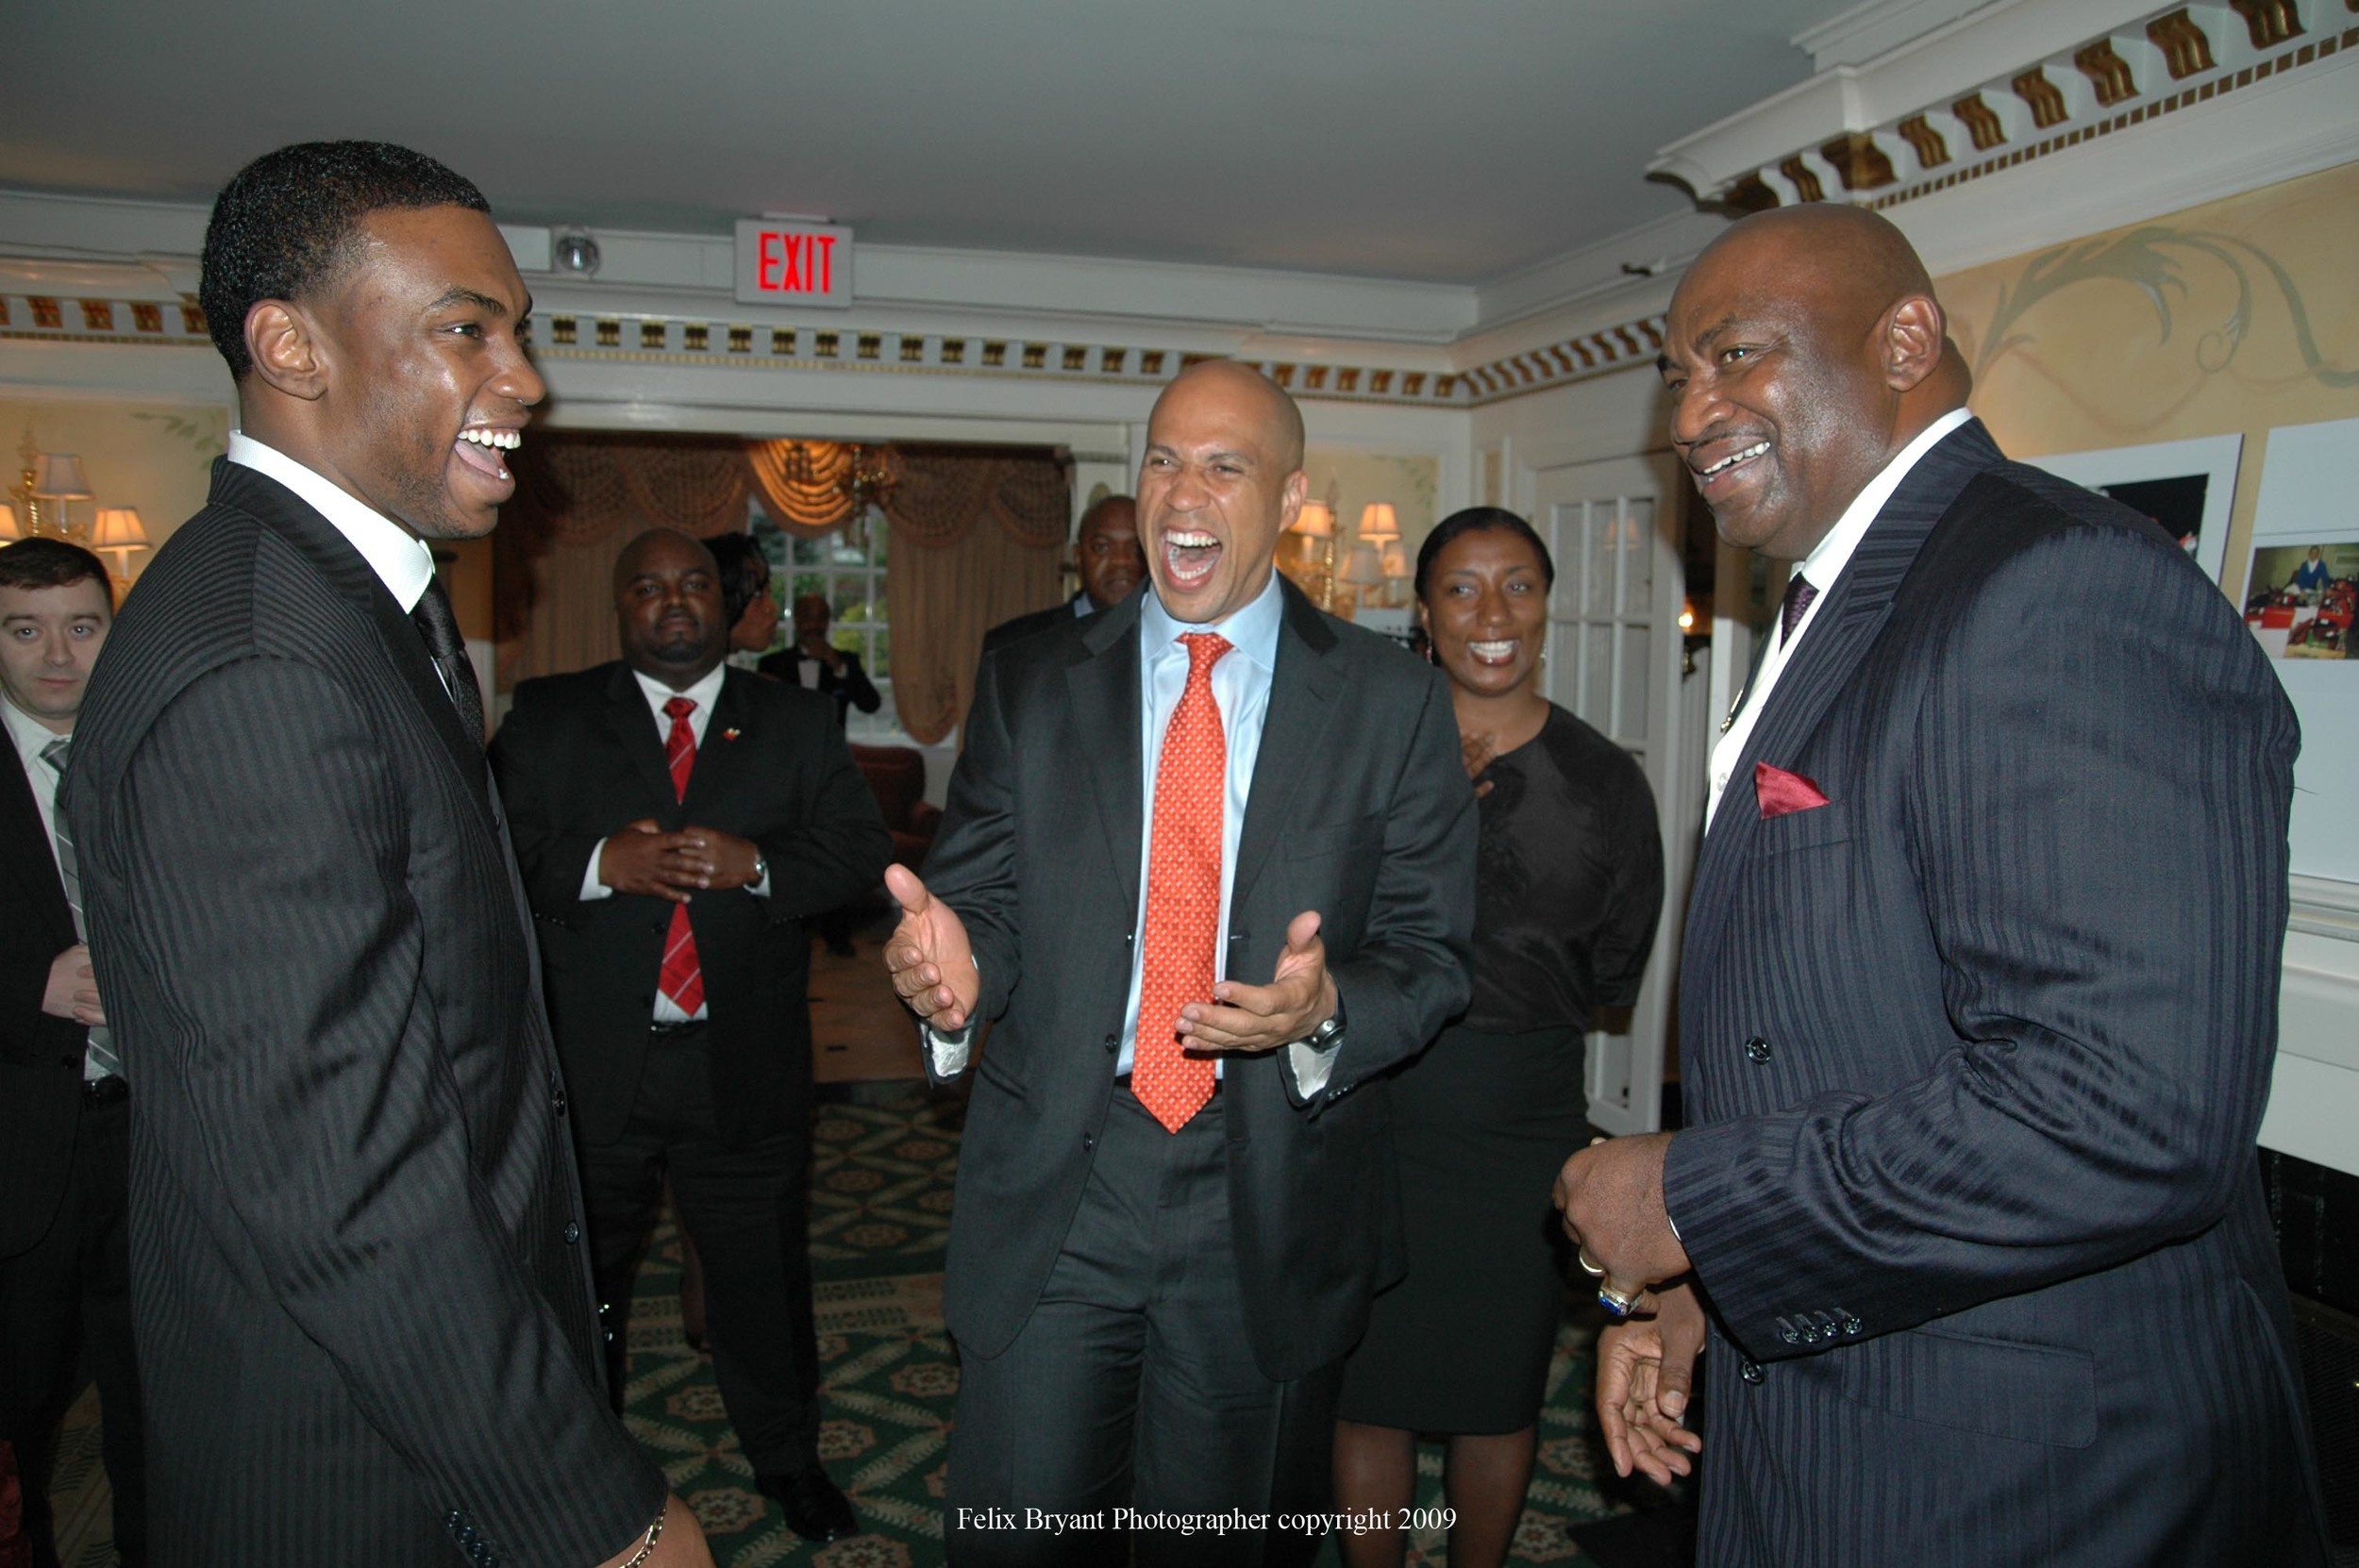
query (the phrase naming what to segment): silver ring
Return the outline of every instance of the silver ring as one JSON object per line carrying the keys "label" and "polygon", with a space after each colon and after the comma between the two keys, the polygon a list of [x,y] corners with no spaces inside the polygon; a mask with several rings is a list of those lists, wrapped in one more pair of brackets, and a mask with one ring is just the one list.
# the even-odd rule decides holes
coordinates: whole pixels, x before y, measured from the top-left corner
{"label": "silver ring", "polygon": [[1603,1279],[1607,1273],[1603,1267],[1593,1260],[1585,1246],[1579,1247],[1577,1260],[1580,1267],[1587,1274],[1593,1277]]}
{"label": "silver ring", "polygon": [[1611,1282],[1599,1284],[1598,1298],[1600,1306],[1617,1320],[1627,1319],[1634,1309],[1640,1297],[1644,1294],[1644,1286],[1626,1294],[1616,1291]]}

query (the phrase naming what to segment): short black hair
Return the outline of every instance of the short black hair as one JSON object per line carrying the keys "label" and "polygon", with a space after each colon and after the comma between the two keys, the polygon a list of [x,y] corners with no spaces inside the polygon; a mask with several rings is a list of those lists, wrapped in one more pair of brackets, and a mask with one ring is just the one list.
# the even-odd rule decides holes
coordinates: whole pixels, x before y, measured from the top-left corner
{"label": "short black hair", "polygon": [[212,341],[240,383],[253,368],[244,339],[244,321],[256,303],[272,299],[298,301],[315,296],[339,279],[356,253],[359,225],[375,210],[457,206],[489,213],[490,206],[476,185],[431,158],[401,146],[363,140],[293,143],[255,159],[233,176],[217,196],[208,226],[200,266],[199,298]]}
{"label": "short black hair", "polygon": [[107,596],[110,611],[114,604],[113,585],[106,566],[93,552],[63,541],[35,536],[0,547],[0,586],[27,590],[41,590],[69,586],[84,580],[97,580]]}
{"label": "short black hair", "polygon": [[1477,506],[1451,514],[1435,525],[1421,544],[1414,570],[1414,586],[1415,599],[1424,602],[1433,561],[1447,544],[1464,534],[1496,529],[1515,534],[1530,542],[1538,557],[1546,587],[1552,589],[1555,575],[1551,554],[1544,541],[1524,518],[1505,509]]}
{"label": "short black hair", "polygon": [[704,540],[717,565],[726,625],[733,629],[754,600],[760,595],[770,580],[771,568],[758,542],[746,533],[728,532]]}

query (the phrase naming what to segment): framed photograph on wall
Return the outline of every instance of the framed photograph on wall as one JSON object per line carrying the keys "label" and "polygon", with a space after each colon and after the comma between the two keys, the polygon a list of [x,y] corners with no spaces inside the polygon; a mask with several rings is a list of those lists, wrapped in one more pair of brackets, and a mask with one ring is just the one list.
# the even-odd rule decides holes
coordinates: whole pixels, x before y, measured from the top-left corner
{"label": "framed photograph on wall", "polygon": [[2219,582],[2243,439],[2240,433],[2031,459],[2032,464],[2110,496],[2156,520],[2177,539],[2212,580]]}

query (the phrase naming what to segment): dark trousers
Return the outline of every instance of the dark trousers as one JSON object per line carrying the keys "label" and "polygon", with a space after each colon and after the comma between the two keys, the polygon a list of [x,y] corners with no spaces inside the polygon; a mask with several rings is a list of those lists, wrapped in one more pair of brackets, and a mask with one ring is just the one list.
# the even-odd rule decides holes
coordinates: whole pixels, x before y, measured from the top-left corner
{"label": "dark trousers", "polygon": [[145,1483],[140,1392],[131,1320],[127,1251],[127,1105],[120,1099],[103,1105],[81,1101],[70,1176],[51,1227],[31,1249],[0,1261],[0,1435],[13,1445],[21,1476],[25,1526],[38,1568],[56,1568],[49,1489],[59,1424],[75,1387],[77,1368],[86,1364],[97,1383],[102,1408],[103,1455],[113,1497],[113,1542],[127,1568],[146,1561]]}
{"label": "dark trousers", "polygon": [[595,1283],[609,1330],[609,1379],[619,1411],[625,1399],[627,1309],[636,1270],[659,1208],[662,1179],[668,1173],[679,1217],[702,1260],[706,1283],[707,1328],[719,1391],[746,1459],[759,1476],[790,1475],[818,1465],[817,1356],[808,1245],[808,1202],[811,1152],[808,1113],[751,1143],[728,1146],[715,1129],[706,1028],[694,1025],[652,1034],[630,1119],[615,1143],[582,1150],[583,1190],[593,1237]]}
{"label": "dark trousers", "polygon": [[[1127,1563],[1236,1565],[1308,1562],[1319,1537],[1280,1519],[1330,1507],[1332,1426],[1341,1363],[1291,1382],[1271,1382],[1254,1361],[1231,1236],[1223,1116],[1217,1096],[1176,1135],[1166,1132],[1126,1089],[1118,1091],[1083,1196],[1038,1305],[1012,1344],[995,1359],[965,1355],[948,1459],[945,1518],[950,1561],[959,1565]],[[1229,1527],[1154,1528],[1157,1515],[1230,1515]],[[1060,1533],[1029,1528],[1032,1509],[1079,1521]],[[1236,1514],[1269,1516],[1260,1529],[1235,1521]]]}

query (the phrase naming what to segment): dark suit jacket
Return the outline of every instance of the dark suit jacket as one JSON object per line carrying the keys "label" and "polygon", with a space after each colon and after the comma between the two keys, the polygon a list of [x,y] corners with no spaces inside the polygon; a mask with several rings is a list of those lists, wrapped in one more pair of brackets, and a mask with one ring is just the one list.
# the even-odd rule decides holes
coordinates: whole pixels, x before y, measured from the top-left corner
{"label": "dark suit jacket", "polygon": [[41,1007],[54,958],[78,941],[47,834],[15,746],[0,732],[0,1258],[11,1257],[32,1246],[46,1232],[66,1183],[78,1119],[86,1029],[72,1019],[50,1016]]}
{"label": "dark suit jacket", "polygon": [[1078,593],[1071,598],[1050,607],[1013,617],[989,628],[984,635],[982,652],[990,653],[1011,642],[1067,622],[1088,618],[1076,611],[1084,595]]}
{"label": "dark suit jacket", "polygon": [[[1967,424],[1921,459],[1872,525],[1764,709],[1702,849],[1686,932],[1680,1020],[1690,1126],[1670,1144],[1665,1193],[1715,1311],[1701,1560],[1723,1564],[2134,1564],[2317,1561],[2287,1298],[2263,1206],[2254,1143],[2274,1058],[2295,720],[2265,659],[2228,602],[2159,528],[2121,506],[2002,459],[1979,424]],[[1753,781],[1757,760],[1808,776],[1830,804],[1763,821]]]}
{"label": "dark suit jacket", "polygon": [[553,1020],[585,1146],[600,1146],[622,1135],[637,1088],[672,905],[647,894],[580,898],[593,846],[634,820],[655,818],[669,831],[693,822],[755,840],[770,868],[769,896],[735,890],[696,894],[689,906],[710,1011],[713,1101],[724,1136],[740,1143],[774,1131],[809,1106],[811,1048],[806,998],[809,945],[800,922],[879,884],[892,842],[824,696],[731,669],[721,686],[683,802],[676,798],[657,725],[628,665],[619,662],[523,683],[491,749],[541,938]]}
{"label": "dark suit jacket", "polygon": [[[1398,1217],[1382,1071],[1416,1054],[1467,997],[1477,820],[1445,680],[1385,641],[1324,616],[1288,584],[1280,651],[1232,880],[1229,975],[1266,984],[1295,913],[1315,908],[1348,1026],[1328,1086],[1308,1107],[1297,1103],[1283,1052],[1228,1059],[1222,1102],[1229,1144],[1231,1216],[1259,1365],[1271,1379],[1289,1379],[1339,1359],[1363,1332],[1369,1294],[1399,1269]],[[961,1343],[987,1357],[1003,1351],[1030,1315],[1073,1216],[1112,1103],[1138,904],[1143,806],[1137,598],[984,657],[942,829],[925,868],[929,886],[965,921],[983,981],[977,1016],[997,1020],[976,1065],[947,1259],[945,1315]]]}
{"label": "dark suit jacket", "polygon": [[807,660],[798,648],[791,645],[758,661],[757,672],[789,686],[803,688],[800,665],[808,661],[816,666],[815,684],[808,688],[832,698],[837,725],[844,727],[849,708],[857,707],[864,713],[875,713],[881,707],[881,697],[865,673],[858,654],[839,649],[845,663],[841,675],[815,659]]}
{"label": "dark suit jacket", "polygon": [[613,1554],[656,1515],[665,1482],[608,1410],[563,1093],[540,996],[529,922],[487,767],[438,678],[415,626],[341,533],[276,481],[223,460],[208,506],[173,536],[125,605],[89,688],[61,805],[78,843],[96,973],[131,1084],[131,1250],[159,1561],[181,1568],[261,1562],[396,1568],[453,1560],[575,1568]]}

